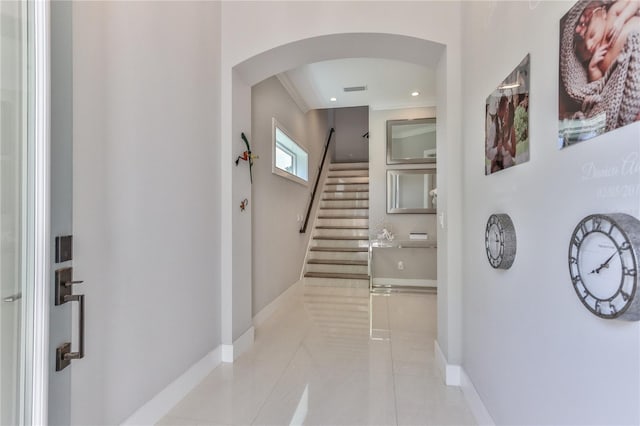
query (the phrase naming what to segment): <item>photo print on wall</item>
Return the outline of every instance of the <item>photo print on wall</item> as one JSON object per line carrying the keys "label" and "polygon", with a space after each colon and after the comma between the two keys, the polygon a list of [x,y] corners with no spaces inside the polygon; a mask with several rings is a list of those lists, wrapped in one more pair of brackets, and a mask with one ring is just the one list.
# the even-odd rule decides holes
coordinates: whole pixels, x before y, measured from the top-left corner
{"label": "photo print on wall", "polygon": [[559,125],[558,146],[562,148],[597,136],[640,120],[640,0],[579,0],[560,21],[559,96]]}
{"label": "photo print on wall", "polygon": [[529,161],[529,120],[528,116],[529,106],[530,60],[529,54],[520,63],[486,100],[485,119],[485,175],[489,175],[498,171]]}

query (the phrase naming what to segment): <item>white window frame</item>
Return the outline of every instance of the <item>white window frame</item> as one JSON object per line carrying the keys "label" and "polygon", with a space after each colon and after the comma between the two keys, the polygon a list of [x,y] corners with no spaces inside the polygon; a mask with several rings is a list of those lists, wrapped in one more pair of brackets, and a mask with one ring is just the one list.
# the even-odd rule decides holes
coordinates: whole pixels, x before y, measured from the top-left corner
{"label": "white window frame", "polygon": [[[272,173],[307,187],[309,186],[308,178],[309,174],[309,153],[306,147],[301,144],[301,143],[291,136],[291,133],[274,118],[272,118]],[[300,149],[306,153],[307,157],[307,180],[304,179],[294,174],[290,173],[285,170],[281,169],[276,166],[276,146],[277,142],[276,137],[276,129],[278,129],[296,144]],[[294,158],[294,164],[300,160],[291,150],[286,147],[279,147],[289,153],[293,154]]]}

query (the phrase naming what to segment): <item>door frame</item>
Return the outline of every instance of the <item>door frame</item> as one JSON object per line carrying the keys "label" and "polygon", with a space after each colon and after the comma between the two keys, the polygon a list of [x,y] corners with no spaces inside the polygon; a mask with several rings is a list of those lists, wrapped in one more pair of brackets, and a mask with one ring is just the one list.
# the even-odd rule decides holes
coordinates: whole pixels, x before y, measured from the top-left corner
{"label": "door frame", "polygon": [[23,272],[25,286],[22,325],[21,412],[21,424],[47,424],[49,359],[48,349],[49,323],[49,302],[50,188],[50,37],[50,19],[49,2],[45,0],[28,1],[27,18],[29,37],[29,52],[27,61],[33,62],[33,71],[29,76],[29,85],[33,93],[29,98],[28,121],[28,140],[26,150],[26,203],[25,207],[26,223],[24,238],[25,246],[23,250],[25,265]]}

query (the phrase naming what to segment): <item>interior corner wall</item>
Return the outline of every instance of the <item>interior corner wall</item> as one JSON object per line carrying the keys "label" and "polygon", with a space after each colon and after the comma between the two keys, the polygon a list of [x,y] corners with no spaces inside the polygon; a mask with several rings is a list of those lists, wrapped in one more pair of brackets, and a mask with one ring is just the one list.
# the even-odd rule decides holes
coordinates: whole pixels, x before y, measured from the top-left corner
{"label": "interior corner wall", "polygon": [[[387,148],[386,121],[391,120],[428,118],[436,117],[436,107],[431,107],[385,110],[369,110],[369,213],[370,235],[380,234],[382,225],[391,227],[390,231],[400,240],[408,240],[410,232],[418,231],[427,232],[430,240],[437,241],[438,232],[436,214],[387,214],[387,190],[386,176],[387,170],[410,169],[432,169],[436,167],[434,163],[426,164],[386,165],[386,159]],[[376,277],[393,277],[403,279],[437,279],[437,261],[436,251],[432,249],[414,249],[410,250],[402,249],[392,250],[379,250],[376,254],[376,268],[373,272]],[[402,271],[398,271],[396,266],[398,261],[403,261],[406,268]]]}
{"label": "interior corner wall", "polygon": [[220,249],[219,222],[220,175],[217,161],[220,155],[220,4],[216,2],[73,2],[74,276],[85,281],[80,291],[86,295],[85,358],[72,363],[72,424],[119,424],[220,344]]}
{"label": "interior corner wall", "polygon": [[[224,207],[231,209],[233,228],[232,260],[233,274],[231,291],[233,300],[232,313],[232,341],[236,340],[252,326],[251,305],[236,301],[252,300],[252,252],[239,242],[252,239],[252,220],[253,212],[252,185],[247,162],[241,161],[237,166],[233,166],[231,173],[233,177],[232,196],[231,204]],[[230,159],[230,164],[247,149],[241,137],[243,132],[252,146],[252,154],[255,145],[251,123],[251,88],[234,70],[232,74],[232,86],[234,95],[232,109],[233,114],[232,133],[230,143],[233,155]],[[249,199],[249,208],[242,211],[239,206],[243,199]],[[255,160],[256,166],[259,160]],[[227,344],[232,342],[222,342]]]}
{"label": "interior corner wall", "polygon": [[[465,2],[463,8],[463,67],[464,219],[464,367],[496,424],[640,424],[640,323],[600,319],[585,309],[576,295],[568,272],[567,250],[574,227],[584,217],[592,213],[623,212],[639,217],[640,167],[621,169],[624,161],[639,161],[640,122],[563,149],[558,149],[558,72],[559,20],[576,2]],[[484,175],[485,99],[529,52],[531,54],[529,130],[530,134],[530,161],[488,176]],[[487,219],[492,213],[508,213],[516,228],[518,251],[513,266],[507,271],[491,269],[485,256],[484,231]],[[590,173],[617,169],[619,173]]]}
{"label": "interior corner wall", "polygon": [[[300,279],[300,274],[313,224],[313,214],[306,233],[302,235],[299,231],[302,224],[298,217],[304,217],[328,131],[328,110],[311,110],[305,114],[301,111],[276,77],[272,77],[252,87],[251,115],[252,119],[253,150],[260,157],[254,165],[254,183],[252,189],[253,232],[252,237],[253,271],[253,303],[252,312],[254,316],[288,288]],[[272,173],[272,118],[276,119],[294,140],[309,152],[309,185],[303,185]]]}
{"label": "interior corner wall", "polygon": [[367,162],[369,159],[369,149],[367,139],[362,136],[369,131],[369,108],[365,106],[358,107],[338,108],[333,109],[334,113],[334,121],[335,135],[333,157],[332,155],[333,162]]}

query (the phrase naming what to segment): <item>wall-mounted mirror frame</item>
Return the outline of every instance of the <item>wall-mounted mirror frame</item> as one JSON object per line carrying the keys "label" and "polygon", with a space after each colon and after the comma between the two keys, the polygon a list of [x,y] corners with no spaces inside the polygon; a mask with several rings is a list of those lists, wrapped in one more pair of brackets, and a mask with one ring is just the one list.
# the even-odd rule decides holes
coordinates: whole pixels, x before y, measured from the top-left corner
{"label": "wall-mounted mirror frame", "polygon": [[436,118],[419,118],[421,119],[387,120],[387,164],[411,164],[432,163],[436,163]]}
{"label": "wall-mounted mirror frame", "polygon": [[406,213],[413,214],[421,214],[436,213],[436,205],[437,197],[431,192],[437,188],[436,173],[436,168],[428,169],[397,169],[387,170],[387,213],[392,214]]}

